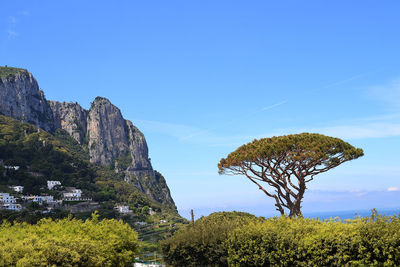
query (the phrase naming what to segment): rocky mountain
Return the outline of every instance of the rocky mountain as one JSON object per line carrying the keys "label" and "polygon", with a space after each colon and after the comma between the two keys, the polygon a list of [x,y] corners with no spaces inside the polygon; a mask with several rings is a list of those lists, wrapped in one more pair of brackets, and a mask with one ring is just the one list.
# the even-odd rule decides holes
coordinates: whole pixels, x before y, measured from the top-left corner
{"label": "rocky mountain", "polygon": [[77,103],[68,103],[64,102],[62,103],[55,101],[48,101],[49,104],[53,113],[54,119],[55,127],[63,129],[80,144],[82,145],[87,131],[87,121],[88,111],[84,109]]}
{"label": "rocky mountain", "polygon": [[168,205],[174,205],[169,189],[162,175],[154,171],[149,158],[147,144],[144,136],[132,122],[123,118],[120,110],[107,99],[102,97],[96,97],[89,110],[85,110],[77,103],[71,103],[52,101],[47,101],[37,82],[31,73],[23,69],[0,67],[0,113],[22,121],[30,123],[51,133],[58,129],[63,129],[74,139],[88,151],[91,163],[109,166],[119,173],[124,173],[126,182],[133,185],[156,201]]}
{"label": "rocky mountain", "polygon": [[12,117],[21,121],[30,123],[47,131],[51,131],[55,130],[54,119],[52,111],[46,99],[45,99],[43,91],[39,90],[38,83],[31,73],[24,69],[10,68],[0,68],[0,113],[6,116]]}

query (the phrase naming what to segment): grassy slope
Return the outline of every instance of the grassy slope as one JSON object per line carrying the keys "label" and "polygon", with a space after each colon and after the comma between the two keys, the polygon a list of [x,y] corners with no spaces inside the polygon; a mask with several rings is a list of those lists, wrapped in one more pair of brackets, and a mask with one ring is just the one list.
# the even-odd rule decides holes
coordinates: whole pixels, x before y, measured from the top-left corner
{"label": "grassy slope", "polygon": [[14,75],[23,72],[27,72],[27,70],[26,69],[10,67],[0,67],[0,78],[6,77],[10,75]]}

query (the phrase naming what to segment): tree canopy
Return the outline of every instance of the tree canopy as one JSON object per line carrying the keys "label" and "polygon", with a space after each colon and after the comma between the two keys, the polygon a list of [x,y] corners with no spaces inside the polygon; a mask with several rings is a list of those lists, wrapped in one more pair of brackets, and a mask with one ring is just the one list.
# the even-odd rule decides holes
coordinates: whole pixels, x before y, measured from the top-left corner
{"label": "tree canopy", "polygon": [[237,228],[243,227],[246,224],[264,221],[264,218],[255,216],[248,213],[232,211],[234,212],[215,212],[206,217],[202,217],[195,222],[194,225],[190,224],[176,232],[173,236],[167,239],[160,244],[164,255],[164,259],[166,263],[172,266],[228,266],[227,259],[227,248],[224,242],[229,238],[229,234]]}
{"label": "tree canopy", "polygon": [[0,225],[0,266],[131,266],[137,253],[138,247],[138,234],[130,227],[125,223],[113,219],[98,221],[98,214],[93,214],[91,219],[85,221],[69,218],[54,221],[51,219],[43,219],[33,226],[26,223],[16,223],[12,224],[5,221]]}
{"label": "tree canopy", "polygon": [[[314,176],[327,171],[347,161],[363,156],[363,149],[356,148],[341,139],[313,133],[302,133],[298,134],[259,139],[241,146],[225,158],[221,159],[218,165],[220,174],[240,175],[244,175],[259,187],[266,195],[275,199],[277,210],[283,215],[285,212],[284,208],[289,209],[289,216],[296,216],[301,215],[301,203],[306,187],[306,183],[313,180]],[[267,190],[261,184],[265,183],[271,187]]]}

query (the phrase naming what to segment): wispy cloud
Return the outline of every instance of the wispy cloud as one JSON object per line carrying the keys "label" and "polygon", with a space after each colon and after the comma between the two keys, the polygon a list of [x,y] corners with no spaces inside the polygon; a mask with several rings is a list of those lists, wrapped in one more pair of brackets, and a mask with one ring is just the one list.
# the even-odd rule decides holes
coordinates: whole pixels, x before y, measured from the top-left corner
{"label": "wispy cloud", "polygon": [[16,38],[18,35],[18,33],[14,31],[9,29],[8,31],[7,29],[8,37],[9,40],[12,39]]}
{"label": "wispy cloud", "polygon": [[179,124],[161,122],[144,120],[134,120],[144,132],[149,132],[167,135],[177,139],[180,142],[190,142],[206,144],[211,147],[235,147],[255,139],[306,132],[315,133],[319,133],[330,136],[333,136],[347,140],[362,139],[396,137],[400,136],[400,122],[398,123],[387,121],[372,121],[371,123],[372,118],[367,119],[360,119],[357,123],[336,125],[332,126],[318,127],[286,128],[278,128],[269,132],[250,135],[220,135],[212,131],[218,128],[209,129],[205,129]]}
{"label": "wispy cloud", "polygon": [[[185,143],[190,142],[205,144],[211,146],[224,146],[228,143],[230,147],[233,144],[241,144],[243,140],[247,140],[247,136],[236,135],[230,136],[217,135],[208,130],[186,125],[180,124],[163,122],[146,120],[133,120],[143,132],[148,133],[152,133],[161,134],[175,138],[177,141]],[[196,138],[186,138],[189,136],[195,134],[193,133],[197,133]]]}
{"label": "wispy cloud", "polygon": [[350,82],[361,78],[366,76],[367,75],[371,73],[372,72],[364,72],[366,73],[361,73],[350,77],[342,80],[331,83],[325,86],[324,88],[328,88],[337,86],[349,83]]}
{"label": "wispy cloud", "polygon": [[310,132],[316,132],[328,135],[339,137],[345,139],[356,139],[379,138],[384,138],[389,137],[400,136],[400,123],[368,123],[370,124],[352,125],[341,125],[328,127],[318,128],[312,128],[307,131]]}
{"label": "wispy cloud", "polygon": [[200,135],[203,135],[215,130],[220,129],[233,124],[237,122],[248,118],[255,115],[256,114],[270,110],[274,108],[282,105],[288,102],[288,100],[285,100],[262,108],[253,112],[246,114],[228,122],[220,125],[217,127],[201,130],[193,133],[189,135],[183,137],[182,140],[186,140],[191,139]]}
{"label": "wispy cloud", "polygon": [[22,10],[18,12],[18,15],[27,16],[31,15],[29,14],[31,13],[27,10]]}
{"label": "wispy cloud", "polygon": [[17,21],[16,17],[12,16],[9,16],[9,19],[8,19],[11,24],[16,24],[17,22]]}
{"label": "wispy cloud", "polygon": [[30,11],[24,10],[17,12],[17,15],[12,15],[8,17],[8,25],[7,34],[8,40],[11,40],[16,38],[19,34],[16,29],[20,21],[21,16],[28,16]]}
{"label": "wispy cloud", "polygon": [[369,96],[375,99],[377,99],[383,101],[389,105],[388,108],[391,109],[399,110],[400,106],[400,78],[397,78],[388,83],[384,85],[376,86],[371,87],[369,90]]}
{"label": "wispy cloud", "polygon": [[400,191],[400,187],[389,187],[387,190],[387,191],[392,192],[396,191]]}
{"label": "wispy cloud", "polygon": [[[349,140],[356,139],[366,139],[396,137],[400,137],[400,111],[391,111],[391,113],[365,117],[348,119],[338,122],[327,122],[323,125],[318,127],[308,126],[293,128],[276,128],[264,133],[255,133],[248,135],[222,135],[215,130],[226,128],[226,126],[242,121],[258,113],[264,112],[278,107],[287,103],[288,99],[280,102],[264,107],[239,117],[213,128],[201,128],[184,125],[159,122],[145,122],[145,127],[150,128],[151,131],[155,131],[175,137],[181,142],[188,142],[203,143],[212,147],[235,147],[251,140],[268,137],[306,132],[314,132]],[[400,79],[397,79],[385,85],[366,88],[370,95],[374,96],[379,101],[383,101],[393,106],[400,108]],[[369,73],[362,73],[351,77],[328,85],[329,87],[343,84],[362,77]]]}
{"label": "wispy cloud", "polygon": [[201,129],[194,127],[190,126],[181,124],[165,122],[147,120],[143,120],[137,119],[138,120],[134,120],[135,124],[138,124],[142,130],[149,132],[167,135],[179,139],[194,132],[198,131]]}

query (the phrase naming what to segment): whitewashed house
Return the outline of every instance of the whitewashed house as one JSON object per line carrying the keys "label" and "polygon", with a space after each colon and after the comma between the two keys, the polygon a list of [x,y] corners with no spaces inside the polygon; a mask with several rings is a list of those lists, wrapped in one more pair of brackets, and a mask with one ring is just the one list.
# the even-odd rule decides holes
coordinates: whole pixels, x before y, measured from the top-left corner
{"label": "whitewashed house", "polygon": [[79,189],[69,187],[68,189],[67,187],[67,192],[63,193],[63,199],[66,200],[72,201],[77,200],[82,200],[81,195],[82,197],[82,191]]}
{"label": "whitewashed house", "polygon": [[52,190],[55,186],[60,185],[61,185],[61,182],[59,181],[47,181],[47,185],[49,190]]}
{"label": "whitewashed house", "polygon": [[5,208],[5,209],[13,211],[20,211],[22,208],[23,207],[19,204],[12,203],[9,203],[1,205]]}
{"label": "whitewashed house", "polygon": [[14,197],[14,196],[8,194],[10,193],[0,193],[0,203],[15,203],[16,201]]}
{"label": "whitewashed house", "polygon": [[40,205],[44,204],[42,203],[44,202],[49,203],[53,203],[54,201],[54,200],[53,196],[33,196],[33,199],[31,198],[33,202],[36,202]]}
{"label": "whitewashed house", "polygon": [[116,207],[119,213],[123,213],[125,214],[133,212],[129,209],[129,206],[120,205]]}
{"label": "whitewashed house", "polygon": [[146,262],[139,263],[141,262],[135,262],[134,265],[134,267],[165,267],[165,265],[155,262],[151,262],[145,263]]}
{"label": "whitewashed house", "polygon": [[16,171],[18,171],[20,168],[20,166],[12,166],[6,165],[5,168],[8,169],[12,169]]}
{"label": "whitewashed house", "polygon": [[22,186],[11,186],[10,188],[14,191],[20,193],[22,193],[23,192],[23,188],[25,187]]}

